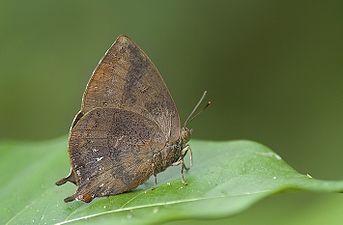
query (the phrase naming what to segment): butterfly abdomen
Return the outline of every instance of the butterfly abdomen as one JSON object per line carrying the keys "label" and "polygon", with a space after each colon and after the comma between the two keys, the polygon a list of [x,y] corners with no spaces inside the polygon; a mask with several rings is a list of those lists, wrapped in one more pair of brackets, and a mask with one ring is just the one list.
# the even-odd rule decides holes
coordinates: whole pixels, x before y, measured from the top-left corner
{"label": "butterfly abdomen", "polygon": [[178,141],[173,144],[168,145],[160,151],[154,154],[153,161],[155,168],[154,173],[156,174],[162,172],[172,165],[172,164],[176,162],[180,159],[181,155],[182,145],[180,141]]}

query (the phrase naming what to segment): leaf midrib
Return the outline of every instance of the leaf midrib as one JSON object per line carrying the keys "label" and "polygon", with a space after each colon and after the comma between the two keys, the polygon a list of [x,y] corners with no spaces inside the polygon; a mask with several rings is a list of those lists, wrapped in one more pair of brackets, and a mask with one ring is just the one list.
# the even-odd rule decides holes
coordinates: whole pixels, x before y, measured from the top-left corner
{"label": "leaf midrib", "polygon": [[[202,201],[216,199],[245,196],[252,195],[258,195],[263,193],[263,194],[271,192],[273,192],[273,190],[263,190],[265,191],[252,192],[235,195],[215,196],[213,196],[205,198],[194,198],[183,200],[177,200],[173,201],[156,203],[150,204],[146,204],[142,205],[123,208],[123,206],[119,208],[112,210],[107,211],[89,215],[72,219],[68,220],[63,220],[65,221],[55,224],[57,225],[61,225],[85,219],[89,219],[92,218],[109,214],[128,211],[133,210],[146,208],[153,207],[170,205],[186,203],[191,202]],[[127,206],[127,203],[123,204]],[[130,200],[128,202],[132,200],[130,198]]]}

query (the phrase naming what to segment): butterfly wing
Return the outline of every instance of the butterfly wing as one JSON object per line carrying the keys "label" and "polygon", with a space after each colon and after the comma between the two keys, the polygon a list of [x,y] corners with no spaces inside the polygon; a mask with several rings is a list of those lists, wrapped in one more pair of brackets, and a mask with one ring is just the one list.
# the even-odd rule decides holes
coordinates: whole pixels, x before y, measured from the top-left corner
{"label": "butterfly wing", "polygon": [[153,173],[152,163],[154,152],[161,150],[164,146],[165,142],[165,138],[157,124],[150,120],[139,114],[121,109],[109,108],[95,108],[84,115],[72,129],[69,142],[69,150],[72,168],[76,175],[77,179],[78,188],[75,194],[67,199],[69,201],[77,199],[87,202],[91,201],[94,197],[107,196],[125,192],[133,189],[148,179]]}
{"label": "butterfly wing", "polygon": [[162,132],[169,141],[174,143],[180,136],[180,121],[176,106],[158,70],[147,56],[135,43],[125,36],[120,36],[108,50],[95,69],[84,94],[81,112],[83,114],[97,107],[109,107],[123,109],[139,114],[155,122],[160,128]]}

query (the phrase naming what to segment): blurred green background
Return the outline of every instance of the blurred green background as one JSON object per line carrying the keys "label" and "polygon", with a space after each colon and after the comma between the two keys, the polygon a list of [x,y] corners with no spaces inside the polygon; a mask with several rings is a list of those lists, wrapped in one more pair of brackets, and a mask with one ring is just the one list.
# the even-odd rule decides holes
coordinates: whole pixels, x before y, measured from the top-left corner
{"label": "blurred green background", "polygon": [[[218,1],[182,0],[166,1],[48,1],[38,0],[32,1],[0,0],[0,139],[38,140],[52,138],[67,134],[72,119],[80,106],[82,93],[93,69],[106,50],[119,34],[126,34],[143,48],[160,70],[177,104],[182,118],[186,117],[204,90],[208,90],[213,106],[194,121],[191,126],[195,129],[194,138],[215,140],[232,139],[251,139],[266,144],[279,154],[291,165],[302,173],[309,173],[316,178],[335,179],[343,178],[343,21],[343,1],[254,1],[244,0]],[[315,219],[306,219],[313,215],[330,218],[330,224],[341,224],[343,217],[340,212],[343,208],[343,196],[336,194],[299,194],[289,193],[266,200],[240,215],[233,218],[215,221],[219,224],[275,224],[275,220],[292,221],[284,224],[325,224]]]}

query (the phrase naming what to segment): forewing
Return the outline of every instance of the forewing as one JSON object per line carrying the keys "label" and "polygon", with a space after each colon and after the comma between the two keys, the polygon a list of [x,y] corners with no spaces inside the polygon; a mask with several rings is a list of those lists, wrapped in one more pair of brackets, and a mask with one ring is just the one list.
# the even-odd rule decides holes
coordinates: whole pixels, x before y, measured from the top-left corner
{"label": "forewing", "polygon": [[152,161],[154,152],[161,150],[164,146],[166,141],[159,128],[154,122],[136,113],[120,109],[110,108],[95,108],[84,115],[72,129],[70,137],[69,146],[70,155],[73,169],[77,176],[78,190],[74,196],[82,201],[82,196],[91,196],[95,197],[112,195],[131,190],[148,179],[153,174]]}
{"label": "forewing", "polygon": [[81,110],[83,114],[97,107],[109,107],[118,108],[137,113],[157,123],[165,136],[172,142],[179,138],[180,126],[179,117],[176,106],[158,70],[147,56],[135,43],[125,36],[120,36],[105,54],[95,69],[84,94],[82,108]]}

